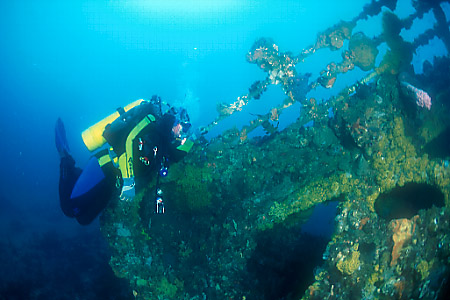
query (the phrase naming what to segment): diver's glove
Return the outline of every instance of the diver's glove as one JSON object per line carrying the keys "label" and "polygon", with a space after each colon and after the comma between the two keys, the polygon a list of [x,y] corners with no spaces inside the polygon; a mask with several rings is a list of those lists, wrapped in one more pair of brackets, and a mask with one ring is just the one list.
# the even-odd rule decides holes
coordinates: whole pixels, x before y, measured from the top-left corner
{"label": "diver's glove", "polygon": [[123,185],[122,190],[120,196],[120,200],[125,201],[132,201],[135,196],[135,184],[134,177],[130,177],[132,178],[124,178],[123,181]]}

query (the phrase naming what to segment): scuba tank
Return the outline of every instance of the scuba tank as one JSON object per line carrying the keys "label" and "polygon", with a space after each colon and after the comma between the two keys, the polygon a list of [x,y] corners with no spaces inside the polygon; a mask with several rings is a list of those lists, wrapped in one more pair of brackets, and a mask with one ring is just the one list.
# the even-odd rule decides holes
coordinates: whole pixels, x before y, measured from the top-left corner
{"label": "scuba tank", "polygon": [[91,126],[82,132],[82,139],[89,151],[93,151],[99,148],[105,144],[107,140],[103,137],[103,133],[107,125],[113,123],[122,113],[126,112],[139,105],[145,100],[139,99],[129,104],[123,108],[119,108],[113,113],[108,116],[102,120]]}
{"label": "scuba tank", "polygon": [[153,124],[155,120],[160,118],[158,107],[153,102],[144,101],[141,104],[126,112],[121,114],[116,120],[105,127],[102,136],[112,148],[113,147],[114,151],[117,155],[121,155],[125,150],[127,140],[131,135],[134,141],[133,131],[135,131],[134,135],[138,134],[142,128],[136,131],[137,126],[144,118],[149,117]]}

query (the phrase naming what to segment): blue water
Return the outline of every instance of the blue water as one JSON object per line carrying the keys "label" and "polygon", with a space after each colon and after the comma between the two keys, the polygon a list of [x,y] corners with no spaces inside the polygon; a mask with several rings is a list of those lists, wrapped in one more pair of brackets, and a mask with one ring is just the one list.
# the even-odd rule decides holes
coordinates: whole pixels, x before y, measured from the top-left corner
{"label": "blue water", "polygon": [[[215,109],[217,102],[233,102],[237,96],[245,94],[251,83],[265,77],[263,71],[245,61],[245,55],[258,37],[272,37],[282,51],[298,52],[314,42],[317,34],[342,19],[351,21],[368,1],[318,1],[314,0],[256,1],[231,0],[213,1],[177,1],[173,0],[157,1],[0,1],[0,89],[2,112],[0,123],[2,170],[0,185],[0,229],[2,240],[1,247],[15,247],[21,252],[25,246],[31,252],[46,252],[45,243],[38,247],[32,242],[49,234],[57,237],[58,243],[95,244],[99,250],[91,249],[93,256],[107,252],[102,244],[97,222],[87,227],[82,227],[61,214],[58,201],[59,160],[54,145],[54,125],[58,116],[64,120],[71,149],[81,168],[91,155],[82,144],[80,132],[121,106],[139,98],[149,98],[156,93],[169,103],[187,106],[195,127],[205,125],[217,115]],[[447,54],[435,40],[430,48],[423,47],[415,58],[419,73],[421,64],[429,56],[431,47],[438,56]],[[280,87],[271,87],[263,101],[278,103],[282,96]],[[252,111],[245,111],[227,126],[242,125],[242,120],[250,118],[249,112],[260,113],[255,107]],[[304,70],[317,72],[329,62],[329,56],[322,63],[318,62]],[[406,1],[398,1],[406,16],[409,12],[410,4]],[[18,261],[15,270],[20,273],[25,267],[26,261]],[[367,25],[368,20],[357,25],[362,28],[378,29]],[[43,261],[44,265],[53,266],[51,262]],[[424,22],[430,22],[428,15]]]}

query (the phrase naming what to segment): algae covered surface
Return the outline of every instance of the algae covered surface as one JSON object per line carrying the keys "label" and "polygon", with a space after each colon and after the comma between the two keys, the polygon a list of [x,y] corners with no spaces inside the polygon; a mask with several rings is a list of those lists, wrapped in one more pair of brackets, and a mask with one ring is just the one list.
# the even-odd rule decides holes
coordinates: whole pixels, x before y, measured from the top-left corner
{"label": "algae covered surface", "polygon": [[[240,129],[234,128],[210,140],[201,138],[183,161],[170,167],[169,177],[161,179],[161,187],[168,199],[166,215],[154,214],[154,181],[131,202],[113,200],[100,219],[102,231],[112,250],[110,264],[117,276],[129,280],[135,299],[435,299],[442,295],[444,283],[449,273],[450,239],[450,154],[446,133],[450,123],[449,58],[438,59],[427,73],[415,75],[410,66],[413,50],[427,39],[422,35],[412,42],[405,42],[398,33],[411,22],[381,9],[382,4],[389,8],[393,1],[378,1],[364,11],[366,15],[380,14],[384,31],[382,36],[372,39],[359,32],[352,32],[357,19],[350,23],[342,22],[318,35],[317,43],[297,55],[281,51],[269,37],[256,41],[247,55],[247,60],[267,73],[267,80],[255,82],[246,93],[230,104],[218,104],[219,120],[242,109],[250,101],[257,101],[269,85],[279,85],[286,96],[284,102]],[[310,236],[301,231],[313,208],[329,201],[339,202],[331,238]],[[342,62],[331,62],[314,82],[296,66],[322,48],[337,51],[342,48]],[[332,88],[341,75],[357,68],[368,72],[366,77],[329,99],[306,98],[307,92],[317,88]],[[277,121],[284,109],[300,102],[297,118],[283,130],[277,130]],[[375,63],[379,52],[376,47],[384,42],[390,49]],[[428,110],[426,99],[418,97],[417,90],[431,94],[433,100]],[[267,132],[264,136],[248,137],[249,132],[260,126]],[[440,8],[418,4],[416,17],[423,10]],[[406,82],[403,73],[407,73],[416,82]],[[448,36],[448,32],[433,32],[437,36]],[[399,208],[393,209],[397,203],[405,203]],[[438,70],[448,70],[437,77]]]}

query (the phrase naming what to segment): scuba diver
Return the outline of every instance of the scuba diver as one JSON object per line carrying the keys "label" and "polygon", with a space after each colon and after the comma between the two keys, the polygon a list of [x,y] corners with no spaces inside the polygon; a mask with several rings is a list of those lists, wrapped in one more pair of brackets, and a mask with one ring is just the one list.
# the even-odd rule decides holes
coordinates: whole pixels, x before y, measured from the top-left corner
{"label": "scuba diver", "polygon": [[66,216],[76,219],[82,225],[90,224],[100,213],[104,209],[111,198],[117,196],[123,201],[131,201],[135,197],[136,187],[143,186],[153,176],[157,175],[155,194],[156,213],[164,213],[164,206],[161,189],[159,187],[159,178],[167,176],[169,162],[177,162],[189,152],[193,145],[189,117],[185,109],[172,107],[166,104],[164,114],[162,108],[163,104],[158,96],[153,96],[150,101],[138,100],[122,108],[101,121],[85,130],[82,134],[83,141],[90,151],[99,150],[89,160],[84,170],[75,166],[75,161],[71,155],[66,136],[64,125],[61,119],[57,120],[55,130],[56,147],[61,159],[60,164],[60,173],[59,192],[61,209]]}

